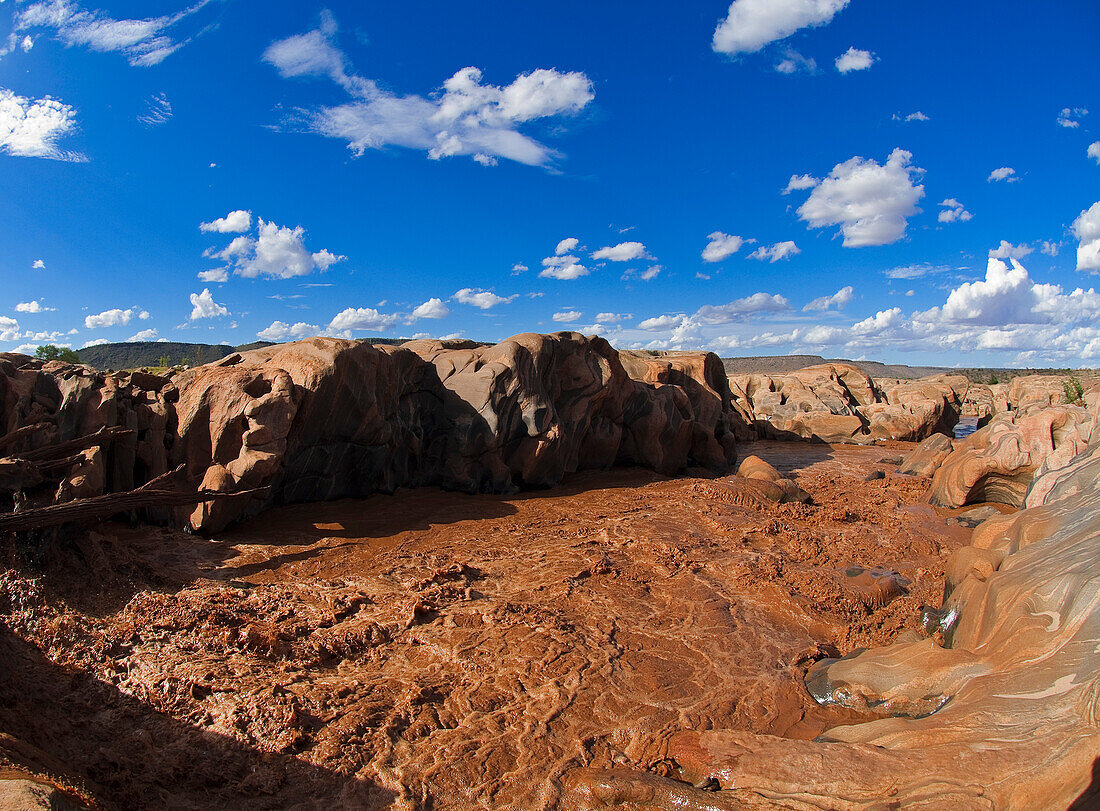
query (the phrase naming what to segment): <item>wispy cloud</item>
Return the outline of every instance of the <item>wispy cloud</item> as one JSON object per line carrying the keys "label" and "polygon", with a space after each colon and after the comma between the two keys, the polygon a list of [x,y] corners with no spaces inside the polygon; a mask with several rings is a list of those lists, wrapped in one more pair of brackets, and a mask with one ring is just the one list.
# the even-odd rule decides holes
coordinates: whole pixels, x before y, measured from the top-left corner
{"label": "wispy cloud", "polygon": [[98,10],[86,10],[70,0],[47,0],[26,6],[15,16],[15,30],[20,31],[43,28],[55,30],[58,38],[69,46],[82,46],[98,52],[118,52],[123,54],[131,65],[144,67],[158,64],[188,42],[190,38],[177,40],[168,35],[168,31],[209,4],[210,0],[202,0],[176,14],[142,19],[115,19]]}
{"label": "wispy cloud", "polygon": [[466,66],[444,82],[441,92],[432,97],[400,95],[381,89],[374,81],[354,74],[346,55],[333,43],[337,32],[336,20],[326,11],[319,29],[275,42],[265,51],[264,60],[273,65],[284,78],[327,78],[339,85],[354,99],[346,104],[300,112],[306,130],[346,141],[355,155],[390,145],[425,151],[432,160],[464,155],[486,166],[496,165],[498,157],[534,166],[547,166],[561,155],[519,129],[535,120],[573,115],[583,110],[594,97],[592,82],[582,72],[561,72],[555,69],[539,69],[520,75],[505,87],[484,83],[481,69]]}

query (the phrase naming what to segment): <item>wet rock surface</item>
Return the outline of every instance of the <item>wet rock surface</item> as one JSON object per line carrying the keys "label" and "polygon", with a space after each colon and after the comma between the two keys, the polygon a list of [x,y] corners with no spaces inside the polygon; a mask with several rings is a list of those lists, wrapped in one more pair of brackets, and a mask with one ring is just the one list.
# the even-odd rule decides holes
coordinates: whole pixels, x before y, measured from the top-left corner
{"label": "wet rock surface", "polygon": [[941,807],[960,808],[1093,808],[1100,800],[1095,764],[1100,761],[1096,706],[1100,682],[1100,584],[1097,561],[1100,548],[1100,494],[1096,489],[1099,445],[1093,445],[1061,467],[1041,474],[1031,485],[1024,510],[1008,514],[991,513],[976,526],[970,543],[954,552],[947,562],[944,604],[925,610],[922,630],[903,632],[888,646],[820,660],[806,673],[805,688],[823,705],[879,714],[878,720],[835,727],[808,742],[729,729],[683,731],[667,741],[664,773],[635,774],[625,769],[575,771],[565,778],[576,807],[731,809],[748,807],[821,808]]}

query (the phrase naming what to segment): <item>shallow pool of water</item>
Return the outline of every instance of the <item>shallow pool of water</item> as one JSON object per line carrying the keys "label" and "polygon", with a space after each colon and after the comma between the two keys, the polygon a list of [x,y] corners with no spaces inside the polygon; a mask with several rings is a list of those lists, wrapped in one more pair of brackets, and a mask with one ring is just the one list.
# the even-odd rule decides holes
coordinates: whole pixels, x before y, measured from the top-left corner
{"label": "shallow pool of water", "polygon": [[977,430],[978,417],[964,417],[959,420],[954,429],[954,438],[959,439],[965,438]]}

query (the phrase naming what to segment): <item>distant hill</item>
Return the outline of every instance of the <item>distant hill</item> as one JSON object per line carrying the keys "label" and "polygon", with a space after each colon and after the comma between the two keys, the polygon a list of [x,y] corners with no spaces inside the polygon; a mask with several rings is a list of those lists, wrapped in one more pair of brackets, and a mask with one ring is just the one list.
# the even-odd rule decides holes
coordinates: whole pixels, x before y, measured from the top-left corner
{"label": "distant hill", "polygon": [[111,369],[118,370],[145,367],[170,366],[183,364],[194,365],[212,362],[233,353],[235,348],[226,344],[217,345],[169,342],[128,342],[102,344],[77,350],[81,362],[100,370]]}
{"label": "distant hill", "polygon": [[836,359],[828,359],[814,355],[788,355],[784,356],[772,356],[721,358],[728,375],[755,373],[774,375],[784,374],[810,366],[827,363],[847,363],[862,369],[873,378],[913,379],[936,374],[959,374],[967,376],[972,382],[989,383],[992,379],[1003,383],[1014,377],[1035,374],[1067,374],[1069,369],[1031,368],[1027,369],[1009,368],[962,368],[911,366],[898,364],[885,364],[875,361]]}

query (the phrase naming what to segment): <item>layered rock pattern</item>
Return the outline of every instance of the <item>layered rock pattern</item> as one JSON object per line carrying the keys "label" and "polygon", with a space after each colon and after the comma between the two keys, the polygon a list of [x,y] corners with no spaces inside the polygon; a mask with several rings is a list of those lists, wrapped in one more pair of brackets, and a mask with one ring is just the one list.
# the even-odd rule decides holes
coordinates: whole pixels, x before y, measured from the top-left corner
{"label": "layered rock pattern", "polygon": [[918,380],[873,380],[859,368],[848,364],[824,364],[773,377],[760,374],[738,375],[730,380],[735,399],[752,419],[761,437],[863,444],[878,440],[922,441],[936,432],[949,434],[958,420],[969,384],[964,377],[939,375]]}
{"label": "layered rock pattern", "polygon": [[627,357],[630,373],[604,339],[560,332],[554,335],[523,334],[487,348],[422,341],[379,347],[324,337],[254,350],[176,375],[171,381],[149,375],[103,375],[79,366],[40,364],[22,356],[6,356],[0,383],[6,432],[40,421],[51,426],[23,442],[39,445],[85,435],[104,425],[132,428],[134,433],[111,443],[72,475],[84,482],[99,482],[85,467],[101,464],[103,490],[129,489],[182,463],[193,484],[219,493],[266,487],[263,493],[204,504],[175,520],[209,532],[275,504],[361,496],[408,486],[434,485],[473,492],[498,492],[555,485],[568,471],[638,464],[669,475],[693,464],[724,472],[735,459],[735,435],[745,433],[717,357],[699,352],[672,358]]}
{"label": "layered rock pattern", "polygon": [[1061,405],[996,415],[988,425],[963,440],[956,442],[953,451],[943,459],[933,477],[929,499],[936,505],[954,507],[989,501],[1021,507],[1032,479],[1046,471],[1063,467],[1086,447],[1093,437],[1095,419],[1093,414],[1081,407]]}

